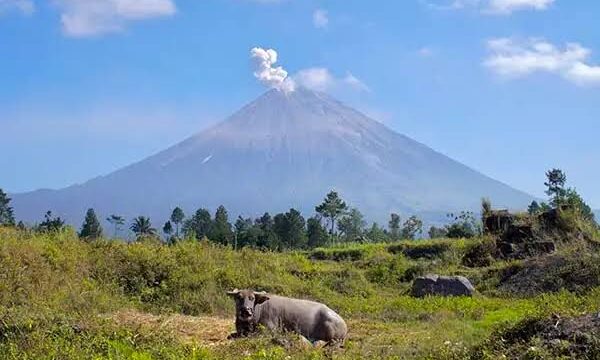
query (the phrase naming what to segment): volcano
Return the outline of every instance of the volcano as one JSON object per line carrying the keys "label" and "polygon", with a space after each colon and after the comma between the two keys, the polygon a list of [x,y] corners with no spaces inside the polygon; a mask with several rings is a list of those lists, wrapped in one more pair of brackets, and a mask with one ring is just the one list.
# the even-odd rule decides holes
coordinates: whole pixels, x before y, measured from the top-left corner
{"label": "volcano", "polygon": [[478,209],[482,196],[491,199],[494,205],[514,209],[523,209],[533,197],[486,176],[418,142],[396,132],[325,94],[301,88],[291,92],[270,90],[222,122],[148,158],[107,175],[59,190],[42,190],[12,195],[17,218],[32,222],[41,219],[44,212],[50,210],[77,225],[88,208],[92,207],[103,216],[118,214],[128,217],[143,215],[150,216],[156,224],[166,219],[175,206],[180,206],[189,214],[199,207],[214,209],[222,203],[232,215],[256,216],[266,211],[274,213],[294,207],[309,216],[327,192],[335,188],[351,207],[359,208],[369,220],[385,221],[393,211],[404,215],[418,214],[427,220],[441,219],[449,211]]}

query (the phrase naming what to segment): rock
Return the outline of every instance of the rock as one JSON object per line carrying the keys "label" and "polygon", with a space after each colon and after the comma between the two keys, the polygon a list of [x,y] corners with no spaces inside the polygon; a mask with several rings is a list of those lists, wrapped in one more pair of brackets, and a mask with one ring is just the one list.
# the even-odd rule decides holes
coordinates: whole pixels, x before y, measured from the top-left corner
{"label": "rock", "polygon": [[484,230],[485,234],[499,235],[503,233],[513,224],[515,220],[513,215],[507,210],[493,210],[488,214],[487,214],[484,220]]}
{"label": "rock", "polygon": [[476,290],[468,279],[462,276],[449,276],[427,275],[428,276],[419,277],[414,280],[411,291],[411,295],[415,297],[424,297],[429,295],[436,296],[472,296]]}

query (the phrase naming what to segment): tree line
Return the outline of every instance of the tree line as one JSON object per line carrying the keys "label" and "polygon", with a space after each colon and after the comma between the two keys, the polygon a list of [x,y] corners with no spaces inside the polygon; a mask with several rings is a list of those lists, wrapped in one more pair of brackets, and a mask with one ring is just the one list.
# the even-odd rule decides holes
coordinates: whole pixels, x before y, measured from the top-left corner
{"label": "tree line", "polygon": [[[306,219],[299,210],[292,208],[285,212],[272,215],[267,212],[256,218],[247,218],[240,216],[234,221],[230,221],[228,212],[224,206],[219,206],[213,216],[208,209],[200,208],[188,217],[180,207],[175,208],[168,219],[159,230],[153,226],[150,217],[138,216],[130,222],[128,228],[138,240],[154,239],[173,244],[183,239],[203,239],[236,248],[251,247],[280,251],[290,249],[307,249],[344,242],[387,242],[416,239],[423,235],[423,221],[414,215],[403,221],[398,213],[391,213],[386,227],[373,223],[369,226],[361,212],[356,208],[349,207],[336,191],[330,191],[319,205],[315,206],[315,214]],[[566,175],[560,169],[552,169],[546,173],[546,193],[549,197],[548,203],[533,201],[527,211],[533,216],[549,209],[567,206],[577,209],[584,219],[594,222],[594,214],[575,189],[566,186]],[[482,219],[478,218],[470,211],[464,211],[457,214],[448,214],[449,223],[441,227],[431,226],[426,234],[431,238],[472,238],[482,234]],[[103,237],[104,231],[94,209],[88,209],[79,232],[81,239],[91,240]],[[27,228],[22,222],[15,223],[14,212],[10,204],[11,199],[0,188],[0,225]],[[43,221],[31,228],[35,231],[45,232],[60,231],[65,225],[64,220],[48,211],[45,215]],[[105,219],[111,226],[111,236],[116,239],[126,224],[125,217],[114,214]],[[484,199],[482,203],[482,216],[491,210],[491,203]]]}

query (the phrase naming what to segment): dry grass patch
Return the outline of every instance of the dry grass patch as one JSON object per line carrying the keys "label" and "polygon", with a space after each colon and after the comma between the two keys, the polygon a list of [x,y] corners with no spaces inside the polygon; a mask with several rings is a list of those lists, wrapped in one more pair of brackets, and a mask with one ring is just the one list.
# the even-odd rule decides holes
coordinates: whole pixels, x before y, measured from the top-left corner
{"label": "dry grass patch", "polygon": [[233,320],[220,317],[210,316],[188,316],[175,314],[169,315],[156,315],[133,310],[124,310],[113,314],[108,318],[117,324],[139,333],[150,334],[167,334],[185,344],[190,344],[211,347],[227,344],[232,341],[226,339],[228,335],[234,332],[235,328]]}

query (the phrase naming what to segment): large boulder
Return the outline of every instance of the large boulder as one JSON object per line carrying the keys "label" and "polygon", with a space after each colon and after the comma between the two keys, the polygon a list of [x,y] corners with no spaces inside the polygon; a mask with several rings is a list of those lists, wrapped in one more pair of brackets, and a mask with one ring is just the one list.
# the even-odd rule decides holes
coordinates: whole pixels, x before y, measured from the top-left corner
{"label": "large boulder", "polygon": [[411,295],[415,297],[436,296],[471,296],[475,293],[475,289],[469,280],[462,276],[449,276],[427,275],[415,279],[412,286]]}

